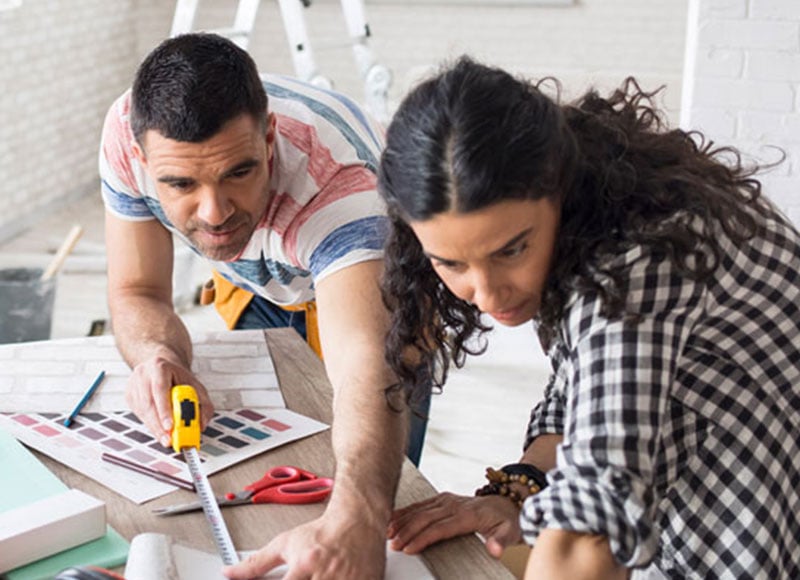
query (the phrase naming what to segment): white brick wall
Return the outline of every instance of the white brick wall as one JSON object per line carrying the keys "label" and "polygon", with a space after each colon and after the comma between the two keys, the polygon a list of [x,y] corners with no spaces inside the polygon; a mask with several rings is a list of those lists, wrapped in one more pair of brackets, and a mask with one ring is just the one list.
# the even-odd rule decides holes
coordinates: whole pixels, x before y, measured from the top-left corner
{"label": "white brick wall", "polygon": [[685,82],[688,88],[681,122],[687,128],[699,129],[719,144],[737,146],[751,161],[767,163],[779,160],[781,148],[787,157],[781,165],[762,175],[764,190],[789,216],[796,224],[800,224],[800,68],[800,0],[691,0],[694,4],[690,12],[687,69],[694,71]]}
{"label": "white brick wall", "polygon": [[[419,2],[409,5],[401,1],[376,3],[367,0],[366,6],[369,24],[373,34],[371,45],[382,62],[392,70],[395,80],[391,94],[392,103],[396,104],[421,75],[427,74],[444,60],[466,53],[530,77],[555,76],[563,82],[566,96],[582,92],[591,82],[603,90],[618,86],[626,75],[637,75],[647,88],[667,84],[666,106],[677,112],[679,103],[686,10],[682,3],[633,0],[584,0],[562,7],[493,3],[460,5],[451,3]],[[337,86],[357,97],[362,89],[349,49],[341,46],[347,39],[338,0],[316,0],[306,12],[320,71],[336,80]],[[253,41],[252,51],[263,68],[291,72],[287,44],[281,29],[276,5],[264,3],[259,15],[258,30],[268,31]]]}
{"label": "white brick wall", "polygon": [[[14,89],[0,91],[0,241],[26,226],[36,213],[84,193],[97,191],[96,160],[98,139],[104,112],[114,97],[129,85],[138,62],[169,33],[175,0],[25,0],[20,8],[0,15],[0,86]],[[402,1],[365,2],[372,35],[371,44],[380,61],[392,70],[394,78],[389,105],[396,105],[410,86],[445,60],[466,53],[530,77],[555,76],[563,82],[565,97],[576,96],[592,84],[605,91],[618,86],[627,75],[635,75],[647,89],[667,85],[662,102],[676,120],[680,102],[686,19],[685,3],[632,0],[580,0],[569,6],[508,5],[494,2],[459,4],[430,1],[407,4]],[[351,52],[338,0],[315,0],[305,14],[320,72],[334,80],[336,88],[360,100],[363,89]],[[261,70],[289,74],[294,72],[276,1],[261,4],[250,50]],[[199,29],[232,25],[236,0],[201,0],[195,26]],[[732,69],[727,76],[735,79],[740,67],[733,56],[717,55]],[[738,4],[730,0],[717,0],[721,6],[730,4],[735,14]]]}
{"label": "white brick wall", "polygon": [[[604,90],[617,87],[627,75],[636,75],[648,89],[667,84],[664,104],[676,119],[679,106],[687,8],[682,3],[633,0],[582,0],[566,6],[509,5],[488,0],[484,3],[455,4],[430,1],[407,4],[401,0],[374,2],[366,0],[365,7],[372,36],[370,44],[379,60],[393,71],[394,79],[390,97],[395,105],[413,84],[445,60],[465,53],[531,77],[555,76],[563,82],[567,97],[581,92],[591,83]],[[311,7],[304,12],[313,51],[320,73],[333,80],[336,88],[359,99],[364,91],[349,45],[339,0],[313,0]],[[277,2],[261,2],[249,50],[262,70],[293,75],[292,61]],[[167,34],[171,25],[172,3],[161,0],[139,0],[140,58]],[[233,0],[200,0],[194,28],[213,29],[232,25],[237,3]]]}
{"label": "white brick wall", "polygon": [[25,0],[20,7],[0,13],[0,173],[0,240],[10,237],[31,224],[37,216],[90,191],[98,191],[96,164],[98,140],[104,113],[114,96],[128,83],[135,66],[135,32],[130,25],[133,0],[115,0],[109,3],[98,0]]}

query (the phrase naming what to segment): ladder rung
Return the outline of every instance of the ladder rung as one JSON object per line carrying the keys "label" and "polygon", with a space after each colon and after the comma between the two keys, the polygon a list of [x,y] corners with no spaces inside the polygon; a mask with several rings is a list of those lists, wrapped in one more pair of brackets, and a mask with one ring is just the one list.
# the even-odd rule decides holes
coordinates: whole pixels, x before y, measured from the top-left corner
{"label": "ladder rung", "polygon": [[228,38],[241,37],[247,37],[251,35],[250,31],[245,29],[223,28],[208,30],[207,32],[215,33]]}

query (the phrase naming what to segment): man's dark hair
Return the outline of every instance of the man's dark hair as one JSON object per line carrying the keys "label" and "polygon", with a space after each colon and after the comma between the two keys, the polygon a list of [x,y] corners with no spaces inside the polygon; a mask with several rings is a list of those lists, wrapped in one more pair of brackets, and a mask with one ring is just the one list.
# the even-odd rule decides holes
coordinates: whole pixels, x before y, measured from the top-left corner
{"label": "man's dark hair", "polygon": [[225,123],[246,112],[266,125],[267,97],[254,62],[246,52],[229,40],[215,34],[192,33],[165,40],[148,55],[138,69],[132,89],[131,124],[134,136],[141,146],[145,131],[154,130],[169,139],[185,142],[201,142],[216,134]]}

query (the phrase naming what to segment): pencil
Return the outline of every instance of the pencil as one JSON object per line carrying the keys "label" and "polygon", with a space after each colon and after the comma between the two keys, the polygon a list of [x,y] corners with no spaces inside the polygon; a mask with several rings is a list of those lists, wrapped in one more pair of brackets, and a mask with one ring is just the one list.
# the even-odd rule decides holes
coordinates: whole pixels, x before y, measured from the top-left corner
{"label": "pencil", "polygon": [[87,403],[99,386],[105,375],[105,370],[99,372],[99,374],[89,388],[63,423],[65,427],[69,427],[74,419]]}
{"label": "pencil", "polygon": [[107,453],[102,453],[101,458],[105,461],[131,470],[141,474],[146,475],[154,479],[191,491],[195,490],[194,485],[190,482],[164,473],[159,471],[114,455]]}

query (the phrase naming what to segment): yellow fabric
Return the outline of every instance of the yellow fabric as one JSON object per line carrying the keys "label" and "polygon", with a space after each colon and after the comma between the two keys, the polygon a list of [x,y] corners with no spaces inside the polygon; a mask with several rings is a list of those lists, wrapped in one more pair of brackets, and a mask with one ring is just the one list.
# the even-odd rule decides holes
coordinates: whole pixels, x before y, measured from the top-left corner
{"label": "yellow fabric", "polygon": [[[252,293],[236,286],[227,280],[214,269],[213,274],[213,301],[216,309],[229,329],[233,329],[242,314],[249,304],[253,297]],[[295,306],[280,306],[287,311],[305,311],[307,342],[312,350],[322,359],[322,353],[319,335],[317,311],[315,302],[311,301]]]}
{"label": "yellow fabric", "polygon": [[215,270],[212,272],[214,284],[214,304],[216,309],[230,330],[234,328],[238,320],[253,298],[253,294],[243,289],[236,286],[227,280]]}
{"label": "yellow fabric", "polygon": [[282,306],[283,309],[289,311],[305,311],[306,335],[306,339],[309,346],[321,359],[323,358],[319,334],[316,304],[313,300],[308,302],[294,306]]}

